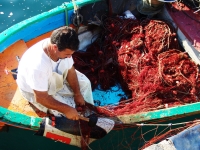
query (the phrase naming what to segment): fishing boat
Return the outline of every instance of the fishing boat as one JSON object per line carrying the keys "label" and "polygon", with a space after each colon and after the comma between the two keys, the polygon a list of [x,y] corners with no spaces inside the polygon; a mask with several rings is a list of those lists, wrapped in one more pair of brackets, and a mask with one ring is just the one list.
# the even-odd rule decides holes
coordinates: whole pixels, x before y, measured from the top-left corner
{"label": "fishing boat", "polygon": [[[189,116],[193,116],[200,113],[199,93],[198,88],[199,84],[199,80],[198,70],[200,50],[200,40],[199,31],[200,27],[199,18],[200,18],[199,11],[191,9],[182,2],[170,1],[152,1],[155,9],[149,11],[149,2],[145,0],[142,3],[135,0],[122,1],[106,0],[78,0],[63,4],[47,12],[42,13],[16,24],[4,31],[0,35],[0,78],[1,84],[0,117],[1,129],[10,126],[34,131],[38,135],[57,141],[63,142],[70,147],[71,145],[83,148],[84,143],[88,149],[89,145],[106,137],[111,133],[116,132],[116,129],[132,128],[136,126],[143,126],[155,122],[164,122]],[[112,124],[107,127],[95,124],[91,131],[87,140],[81,145],[82,135],[78,121],[72,121],[62,116],[50,116],[40,111],[22,97],[16,83],[17,71],[18,64],[24,52],[30,47],[39,41],[49,37],[54,29],[62,26],[71,26],[76,29],[79,34],[80,43],[78,52],[73,56],[76,69],[87,75],[92,84],[95,106],[87,106],[100,116],[104,125],[108,122]],[[135,69],[142,71],[144,63],[152,63],[154,60],[143,55],[149,53],[149,50],[135,42],[145,39],[148,35],[150,41],[155,35],[159,38],[164,37],[168,34],[167,40],[163,39],[164,48],[160,49],[159,45],[146,41],[146,46],[151,48],[160,53],[159,57],[160,59],[159,64],[163,63],[169,67],[176,63],[168,63],[168,58],[173,58],[177,53],[181,58],[178,63],[189,65],[184,69],[189,69],[196,75],[190,74],[188,78],[180,78],[191,85],[188,88],[186,83],[182,85],[178,79],[174,82],[181,86],[185,86],[184,91],[177,91],[174,85],[172,89],[169,85],[173,82],[167,82],[170,73],[165,74],[163,69],[150,77],[151,81],[148,86],[138,89],[138,86],[134,84],[136,76],[132,76],[131,80],[127,80],[128,75],[123,68],[125,58],[122,62],[119,58],[124,58],[128,48],[127,43],[131,45],[127,39],[134,41],[132,45],[136,50],[143,47],[143,52],[136,51],[140,57],[140,60],[135,55],[132,59],[137,61],[137,65]],[[157,76],[163,73],[162,77],[168,85],[168,89],[159,89],[161,95],[166,97],[164,102],[157,97],[153,96],[150,86],[155,91],[152,80],[158,81]],[[146,74],[143,71],[143,81],[148,82],[145,78],[151,69],[147,67]],[[181,99],[175,99],[168,97],[171,93],[172,97],[182,95]],[[147,102],[148,106],[144,104],[147,98],[158,100]],[[105,51],[111,51],[113,55],[108,53],[104,56]],[[85,118],[86,124],[91,118]],[[196,80],[191,82],[189,77],[193,78]],[[132,28],[126,28],[121,25],[125,25]],[[127,57],[126,62],[132,60]],[[145,58],[146,62],[142,62],[142,58]],[[158,30],[160,27],[167,30]],[[93,57],[93,59],[87,60],[85,59]],[[182,58],[188,60],[182,62]],[[142,93],[142,97],[136,97]],[[119,51],[114,53],[113,49]],[[107,76],[106,72],[112,75]],[[149,35],[154,31],[154,35]],[[101,40],[104,40],[104,46]],[[120,65],[121,69],[116,67]],[[132,40],[129,35],[133,36]],[[173,44],[169,45],[172,40]],[[134,94],[131,90],[136,91]],[[130,62],[125,63],[131,65]],[[169,103],[166,99],[170,99]],[[112,146],[106,149],[111,149]],[[148,93],[144,92],[151,91]]]}

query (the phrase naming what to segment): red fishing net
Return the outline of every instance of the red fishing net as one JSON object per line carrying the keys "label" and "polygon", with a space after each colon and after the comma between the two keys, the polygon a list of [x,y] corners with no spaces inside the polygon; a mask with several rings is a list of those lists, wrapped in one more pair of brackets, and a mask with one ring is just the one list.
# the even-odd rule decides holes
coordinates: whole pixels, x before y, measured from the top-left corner
{"label": "red fishing net", "polygon": [[99,39],[88,48],[86,52],[76,52],[73,57],[75,62],[75,68],[85,74],[91,81],[93,89],[100,85],[101,90],[106,90],[119,83],[130,98],[128,103],[122,98],[120,104],[111,108],[104,106],[104,109],[99,110],[100,112],[110,116],[116,115],[129,114],[147,111],[195,102],[199,101],[198,97],[200,96],[200,82],[198,66],[193,62],[187,54],[179,48],[179,45],[177,40],[175,31],[171,25],[168,22],[159,20],[143,20],[141,21],[129,19],[122,19],[118,17],[109,17],[103,20],[103,31]]}

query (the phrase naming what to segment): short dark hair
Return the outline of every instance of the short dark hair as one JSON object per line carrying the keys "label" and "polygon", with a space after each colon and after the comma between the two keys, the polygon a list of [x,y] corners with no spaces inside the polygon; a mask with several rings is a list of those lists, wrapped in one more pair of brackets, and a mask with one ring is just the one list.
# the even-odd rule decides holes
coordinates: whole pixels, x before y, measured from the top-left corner
{"label": "short dark hair", "polygon": [[58,48],[59,51],[62,51],[67,48],[73,50],[73,51],[77,51],[79,46],[79,42],[78,35],[74,29],[72,27],[64,26],[65,27],[61,27],[53,31],[50,38],[52,44],[56,44]]}

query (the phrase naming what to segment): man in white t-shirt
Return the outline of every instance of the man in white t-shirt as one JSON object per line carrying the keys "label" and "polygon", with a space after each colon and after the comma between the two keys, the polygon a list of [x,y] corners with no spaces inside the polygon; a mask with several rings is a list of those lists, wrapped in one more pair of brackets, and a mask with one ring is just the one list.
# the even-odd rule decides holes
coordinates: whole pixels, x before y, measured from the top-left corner
{"label": "man in white t-shirt", "polygon": [[79,41],[77,33],[70,27],[65,26],[57,29],[53,31],[51,37],[43,40],[37,43],[31,47],[25,52],[20,61],[18,68],[17,83],[20,90],[23,96],[30,102],[42,111],[46,112],[49,110],[55,110],[64,114],[68,119],[77,120],[79,119],[78,113],[75,108],[76,105],[85,105],[85,100],[90,103],[94,105],[92,94],[91,86],[90,82],[86,76],[79,72],[73,67],[73,63],[72,54],[77,50],[79,45]]}

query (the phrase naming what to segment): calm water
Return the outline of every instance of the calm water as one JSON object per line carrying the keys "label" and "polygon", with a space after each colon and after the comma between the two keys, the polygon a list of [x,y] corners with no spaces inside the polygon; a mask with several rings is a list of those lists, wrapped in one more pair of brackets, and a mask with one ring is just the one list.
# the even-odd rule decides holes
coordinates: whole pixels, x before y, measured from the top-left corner
{"label": "calm water", "polygon": [[15,24],[26,19],[36,15],[43,12],[47,11],[54,8],[54,7],[62,5],[62,3],[72,1],[70,0],[0,0],[0,32],[1,32]]}

